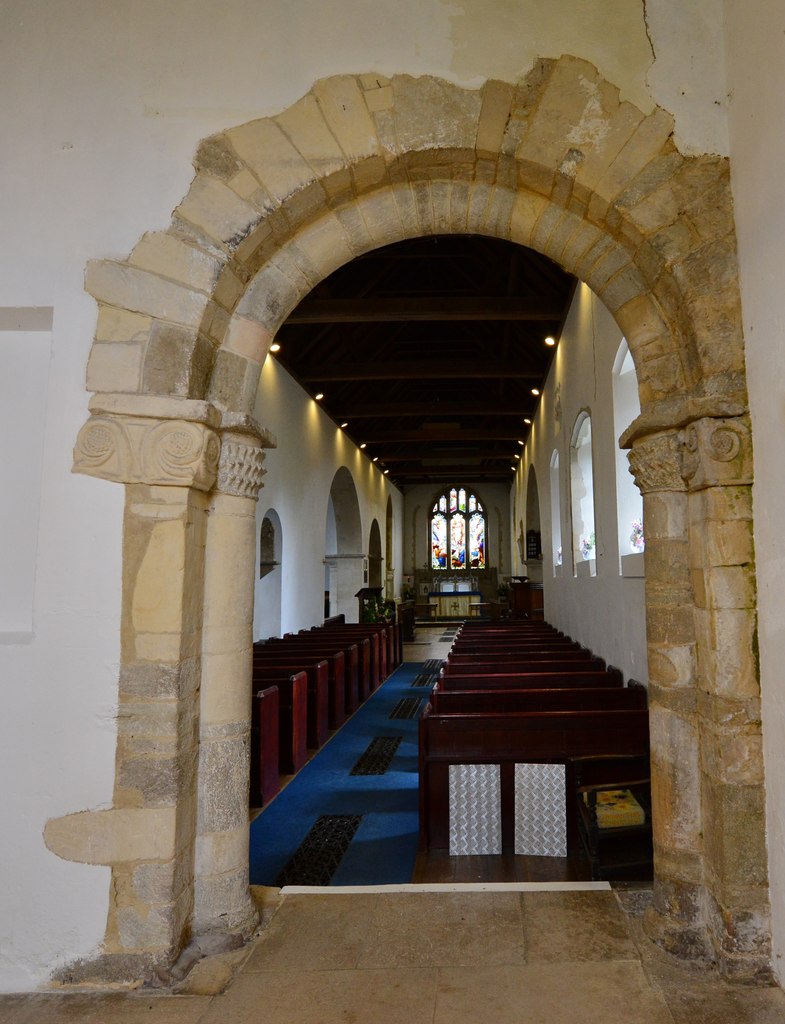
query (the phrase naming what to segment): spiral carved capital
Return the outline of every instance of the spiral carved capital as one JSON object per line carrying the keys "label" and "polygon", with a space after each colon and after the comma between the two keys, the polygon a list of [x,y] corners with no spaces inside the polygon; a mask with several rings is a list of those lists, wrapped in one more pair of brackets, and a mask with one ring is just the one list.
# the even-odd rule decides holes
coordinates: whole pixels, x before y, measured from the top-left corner
{"label": "spiral carved capital", "polygon": [[192,487],[206,491],[210,490],[216,478],[221,445],[218,435],[204,424],[183,420],[157,420],[139,417],[95,415],[81,428],[74,451],[74,471],[118,482]]}
{"label": "spiral carved capital", "polygon": [[744,418],[726,419],[716,419],[704,418],[689,425],[684,432],[682,456],[682,476],[692,491],[714,486],[751,484],[753,474],[751,441],[749,424]]}

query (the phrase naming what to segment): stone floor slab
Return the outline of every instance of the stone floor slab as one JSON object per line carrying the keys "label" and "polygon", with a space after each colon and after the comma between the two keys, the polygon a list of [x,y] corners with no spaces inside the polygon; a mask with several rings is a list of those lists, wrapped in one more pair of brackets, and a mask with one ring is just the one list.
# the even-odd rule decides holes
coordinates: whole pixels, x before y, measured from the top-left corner
{"label": "stone floor slab", "polygon": [[320,971],[274,971],[261,974],[240,976],[224,995],[216,997],[200,1024],[346,1024],[350,1022],[374,1024],[432,1024],[436,992],[436,971],[415,969],[399,970],[382,970]]}
{"label": "stone floor slab", "polygon": [[304,970],[321,970],[356,967],[368,944],[374,912],[378,904],[379,897],[375,895],[314,895],[287,895],[262,935],[245,968],[245,973],[293,968]]}
{"label": "stone floor slab", "polygon": [[627,926],[627,920],[612,892],[539,892],[523,894],[524,926],[528,962],[566,962],[592,960],[627,960],[638,959],[638,953]]}
{"label": "stone floor slab", "polygon": [[539,963],[525,966],[483,967],[472,970],[440,969],[434,1024],[477,1024],[482,1021],[497,1024],[673,1024],[673,1019],[660,994],[652,988],[639,964],[632,962],[560,964]]}
{"label": "stone floor slab", "polygon": [[152,995],[137,993],[94,994],[81,993],[34,994],[16,997],[0,997],[0,1024],[106,1024],[199,1024],[210,1004],[210,998],[186,996]]}
{"label": "stone floor slab", "polygon": [[381,897],[374,916],[367,946],[360,958],[359,966],[365,968],[424,966],[472,966],[484,964],[521,964],[525,962],[523,931],[519,897],[517,893],[425,893]]}

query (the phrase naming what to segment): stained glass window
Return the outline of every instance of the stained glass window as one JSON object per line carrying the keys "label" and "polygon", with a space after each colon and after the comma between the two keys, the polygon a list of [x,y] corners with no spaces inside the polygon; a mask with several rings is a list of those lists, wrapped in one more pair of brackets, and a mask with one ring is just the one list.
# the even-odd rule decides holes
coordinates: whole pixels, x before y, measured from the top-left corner
{"label": "stained glass window", "polygon": [[432,517],[431,526],[432,564],[433,569],[447,568],[447,532],[446,528],[447,522],[446,516],[438,512]]}
{"label": "stained glass window", "polygon": [[430,524],[432,558],[431,563],[432,570],[441,569],[461,570],[469,568],[476,570],[486,568],[486,524],[483,506],[475,494],[463,488],[453,487],[438,497],[433,505]]}

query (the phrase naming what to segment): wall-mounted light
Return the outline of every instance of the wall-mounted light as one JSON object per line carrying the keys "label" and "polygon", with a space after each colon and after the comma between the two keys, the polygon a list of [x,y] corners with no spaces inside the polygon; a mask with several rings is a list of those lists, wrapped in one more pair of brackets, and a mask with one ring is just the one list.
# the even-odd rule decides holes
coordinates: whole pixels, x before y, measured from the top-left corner
{"label": "wall-mounted light", "polygon": [[274,342],[273,342],[270,347],[270,352],[276,353],[280,351],[281,347],[280,343]]}
{"label": "wall-mounted light", "polygon": [[367,446],[368,445],[364,442],[359,445],[361,450],[365,449]]}
{"label": "wall-mounted light", "polygon": [[540,390],[537,388],[532,388],[531,390],[531,394],[536,397],[540,395]]}
{"label": "wall-mounted light", "polygon": [[313,398],[317,401],[321,401],[324,397],[324,393],[320,392],[318,392]]}
{"label": "wall-mounted light", "polygon": [[348,421],[345,421],[340,424],[340,429],[345,429],[348,425]]}
{"label": "wall-mounted light", "polygon": [[555,346],[556,342],[555,337],[549,336],[544,339],[544,343],[549,347]]}
{"label": "wall-mounted light", "polygon": [[524,446],[525,442],[523,440],[519,439],[517,442],[520,446]]}
{"label": "wall-mounted light", "polygon": [[372,462],[375,463],[378,461],[379,457],[378,456],[374,456],[376,457],[373,457]]}
{"label": "wall-mounted light", "polygon": [[383,474],[384,475],[390,474],[389,473],[389,469],[384,469]]}
{"label": "wall-mounted light", "polygon": [[520,454],[515,452],[514,457],[517,460],[521,459],[520,458]]}
{"label": "wall-mounted light", "polygon": [[523,422],[528,425],[531,425],[532,422],[530,418],[524,418],[524,420]]}

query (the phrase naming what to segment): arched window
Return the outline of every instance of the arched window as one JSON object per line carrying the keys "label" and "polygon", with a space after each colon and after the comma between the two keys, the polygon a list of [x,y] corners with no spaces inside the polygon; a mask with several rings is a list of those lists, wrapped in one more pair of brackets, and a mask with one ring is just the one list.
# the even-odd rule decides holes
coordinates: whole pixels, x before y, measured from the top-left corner
{"label": "arched window", "polygon": [[[573,543],[573,570],[576,575],[596,575],[596,552],[591,418],[587,412],[581,412],[577,418],[573,432],[570,452],[571,462],[571,500]],[[589,573],[579,571],[579,567],[588,566]]]}
{"label": "arched window", "polygon": [[431,547],[432,556],[431,567],[435,570],[485,569],[486,565],[486,520],[483,507],[476,495],[462,487],[454,487],[439,496],[433,506],[430,521]]}

